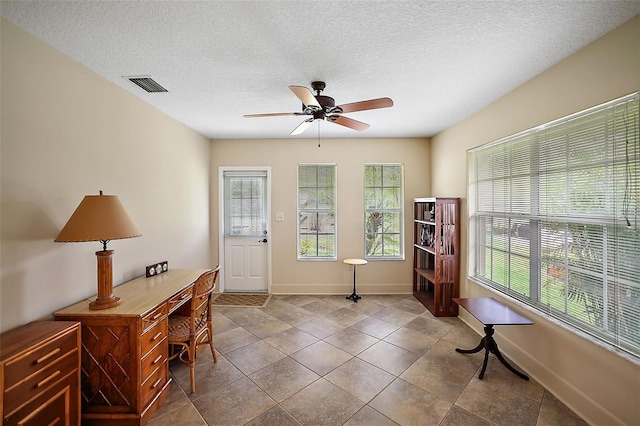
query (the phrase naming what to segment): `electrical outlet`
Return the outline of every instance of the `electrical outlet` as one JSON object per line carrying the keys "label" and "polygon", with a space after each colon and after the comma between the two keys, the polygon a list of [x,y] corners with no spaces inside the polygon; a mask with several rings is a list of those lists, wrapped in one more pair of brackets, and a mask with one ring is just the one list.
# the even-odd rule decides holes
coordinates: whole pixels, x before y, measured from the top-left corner
{"label": "electrical outlet", "polygon": [[284,213],[281,212],[277,212],[275,215],[275,219],[277,222],[281,222],[284,221]]}

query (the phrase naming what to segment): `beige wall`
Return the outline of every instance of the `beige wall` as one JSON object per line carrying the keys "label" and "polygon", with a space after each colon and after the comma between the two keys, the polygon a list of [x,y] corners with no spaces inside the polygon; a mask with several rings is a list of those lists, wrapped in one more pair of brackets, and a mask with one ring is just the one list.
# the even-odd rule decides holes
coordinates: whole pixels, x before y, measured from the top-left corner
{"label": "beige wall", "polygon": [[[640,16],[636,18],[588,46],[467,119],[436,136],[432,141],[432,187],[435,195],[453,195],[466,198],[466,150],[635,91],[640,90]],[[498,327],[497,333],[501,348],[534,378],[592,424],[603,425],[623,424],[640,425],[640,369],[638,365],[558,326],[548,319],[508,302],[511,306],[536,322],[533,327]],[[462,297],[492,296],[504,301],[506,299],[464,278],[461,284]],[[482,329],[477,321],[462,312],[463,319],[477,329]],[[462,264],[461,277],[467,276],[466,255]],[[466,229],[462,234],[463,246],[466,246]],[[466,202],[464,202],[463,215],[466,221]]]}
{"label": "beige wall", "polygon": [[36,319],[49,319],[52,312],[96,293],[96,251],[101,250],[100,243],[54,243],[54,239],[85,195],[100,191],[118,196],[143,234],[140,238],[112,241],[107,248],[115,250],[113,278],[115,286],[144,273],[144,265],[167,259],[171,268],[210,267],[209,238],[209,140],[174,120],[2,19],[1,26],[1,233],[0,254],[1,276],[0,305],[0,332]]}
{"label": "beige wall", "polygon": [[[271,241],[272,245],[272,293],[298,294],[351,293],[353,276],[350,267],[341,261],[346,258],[364,256],[363,175],[365,163],[403,163],[405,173],[405,247],[406,261],[373,261],[357,270],[358,293],[410,293],[412,280],[411,228],[412,198],[429,196],[429,142],[425,139],[378,139],[322,140],[319,148],[315,139],[290,139],[273,140],[216,140],[212,142],[211,159],[212,168],[211,181],[211,196],[213,223],[218,222],[218,166],[270,166],[272,171]],[[338,245],[338,262],[296,261],[297,194],[297,167],[298,163],[337,163],[338,212],[337,221]],[[212,228],[212,253],[217,257],[219,236],[218,228]],[[282,212],[286,216],[284,222],[274,222],[275,212]]]}

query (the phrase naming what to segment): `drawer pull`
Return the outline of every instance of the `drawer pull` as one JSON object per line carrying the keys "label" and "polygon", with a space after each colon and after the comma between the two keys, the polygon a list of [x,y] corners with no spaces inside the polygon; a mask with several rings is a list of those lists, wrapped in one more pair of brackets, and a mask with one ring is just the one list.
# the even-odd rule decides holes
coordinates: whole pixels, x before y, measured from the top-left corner
{"label": "drawer pull", "polygon": [[160,313],[156,313],[152,318],[152,321],[154,321],[160,318],[163,314],[162,312],[158,312]]}
{"label": "drawer pull", "polygon": [[154,365],[158,363],[159,361],[163,359],[163,355],[161,354],[153,360],[152,365]]}
{"label": "drawer pull", "polygon": [[36,388],[39,388],[45,385],[49,382],[51,381],[61,374],[61,372],[62,371],[58,370],[56,371],[48,377],[40,382],[36,385]]}
{"label": "drawer pull", "polygon": [[54,419],[46,426],[53,426],[57,424],[62,420],[60,419],[62,418],[58,417]]}
{"label": "drawer pull", "polygon": [[161,378],[158,378],[155,383],[151,386],[151,389],[155,389],[163,380],[162,376]]}
{"label": "drawer pull", "polygon": [[40,364],[59,353],[61,350],[60,348],[56,348],[49,353],[39,358],[35,361],[35,364]]}
{"label": "drawer pull", "polygon": [[161,337],[163,333],[161,332],[159,332],[155,334],[151,339],[151,341],[155,341],[160,337]]}
{"label": "drawer pull", "polygon": [[183,300],[189,297],[190,295],[190,293],[186,293],[182,295],[180,299]]}

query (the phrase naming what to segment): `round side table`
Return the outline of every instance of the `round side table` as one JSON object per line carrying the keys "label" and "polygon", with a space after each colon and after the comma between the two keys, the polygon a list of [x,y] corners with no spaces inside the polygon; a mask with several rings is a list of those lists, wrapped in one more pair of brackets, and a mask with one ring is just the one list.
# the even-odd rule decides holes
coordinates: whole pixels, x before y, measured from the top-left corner
{"label": "round side table", "polygon": [[356,288],[356,266],[363,265],[367,264],[367,261],[362,259],[346,259],[342,262],[353,266],[353,293],[349,296],[346,297],[346,299],[350,299],[357,303],[358,299],[361,299],[361,296],[357,295]]}

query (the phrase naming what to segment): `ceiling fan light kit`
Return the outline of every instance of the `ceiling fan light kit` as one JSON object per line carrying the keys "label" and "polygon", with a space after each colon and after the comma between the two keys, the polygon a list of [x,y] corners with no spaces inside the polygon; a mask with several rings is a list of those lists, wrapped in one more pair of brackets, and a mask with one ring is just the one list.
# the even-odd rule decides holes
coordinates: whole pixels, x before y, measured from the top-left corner
{"label": "ceiling fan light kit", "polygon": [[294,129],[290,134],[293,136],[301,134],[310,127],[311,123],[315,120],[323,120],[359,131],[366,130],[370,125],[347,117],[341,114],[347,113],[391,107],[394,103],[389,97],[373,99],[340,105],[336,106],[334,98],[320,94],[326,87],[325,82],[319,81],[314,81],[311,85],[316,94],[314,95],[308,87],[292,85],[288,87],[293,93],[302,103],[302,112],[249,114],[243,116],[247,118],[270,117],[285,116],[310,116]]}

